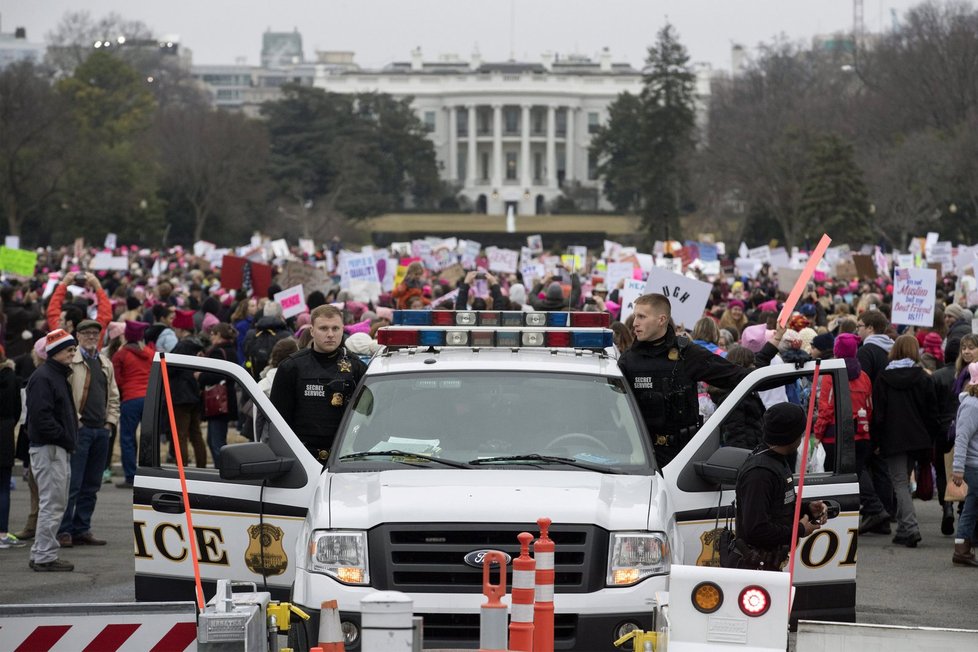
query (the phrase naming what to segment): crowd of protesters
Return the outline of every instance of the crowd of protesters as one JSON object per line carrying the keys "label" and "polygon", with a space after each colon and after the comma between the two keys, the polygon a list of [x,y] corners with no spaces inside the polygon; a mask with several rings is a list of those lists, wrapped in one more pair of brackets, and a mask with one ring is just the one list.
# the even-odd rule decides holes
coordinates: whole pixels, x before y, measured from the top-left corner
{"label": "crowd of protesters", "polygon": [[[85,448],[85,459],[70,462],[87,480],[67,486],[63,510],[75,499],[83,515],[59,515],[66,523],[56,537],[61,546],[103,544],[89,530],[97,492],[91,488],[93,456],[106,484],[112,481],[116,443],[122,469],[115,486],[131,489],[136,470],[137,436],[152,363],[157,351],[205,356],[242,365],[270,396],[279,366],[313,345],[309,312],[331,303],[343,316],[345,350],[365,361],[377,350],[376,331],[391,322],[393,309],[585,310],[610,312],[616,350],[626,352],[636,337],[630,319],[620,320],[623,281],[610,288],[596,271],[556,268],[540,280],[486,271],[483,258],[461,277],[447,278],[414,260],[392,290],[370,298],[341,289],[338,276],[304,296],[308,312],[287,319],[272,297],[283,288],[275,282],[260,296],[250,288],[223,288],[219,268],[186,252],[130,252],[130,270],[92,273],[73,268],[69,251],[42,253],[34,280],[5,279],[0,290],[0,394],[0,547],[18,546],[41,531],[36,499],[27,525],[17,533],[8,532],[9,495],[15,458],[24,462],[26,483],[41,497],[52,494],[30,471],[39,441],[26,432],[20,401],[8,400],[20,390],[31,412],[30,378],[47,363],[50,333],[63,333],[86,352],[73,353],[64,373],[84,372],[107,380],[73,398],[82,420],[72,427],[97,430],[107,441]],[[690,341],[747,369],[767,341],[778,346],[774,362],[798,363],[835,357],[845,360],[853,413],[861,502],[860,534],[891,534],[891,523],[897,523],[894,543],[914,548],[921,539],[913,498],[940,502],[943,535],[956,534],[955,563],[978,566],[970,547],[978,504],[978,481],[973,483],[955,534],[955,505],[944,498],[946,484],[978,479],[978,336],[972,334],[972,313],[952,274],[938,280],[934,325],[928,328],[893,326],[889,320],[893,288],[888,278],[854,281],[826,277],[809,284],[784,332],[776,330],[775,319],[786,297],[766,264],[755,278],[717,277],[701,321],[688,325]],[[216,465],[232,431],[249,438],[248,401],[231,386],[226,407],[211,416],[205,412],[205,389],[226,376],[175,372],[170,381],[183,460],[202,468]],[[814,427],[815,442],[827,450],[825,471],[832,471],[836,433],[827,388],[799,382],[753,394],[726,420],[721,435],[725,444],[750,447],[759,443],[761,418],[768,407],[786,401],[807,406],[811,391],[818,394],[818,420]],[[703,384],[699,393],[700,413],[707,417],[729,392]],[[37,570],[52,559],[47,547],[36,555]],[[324,261],[326,250],[304,258],[310,266]],[[75,456],[77,434],[73,430],[65,453]],[[106,402],[102,410],[87,406],[87,401]],[[51,272],[58,272],[56,285],[48,286]]]}

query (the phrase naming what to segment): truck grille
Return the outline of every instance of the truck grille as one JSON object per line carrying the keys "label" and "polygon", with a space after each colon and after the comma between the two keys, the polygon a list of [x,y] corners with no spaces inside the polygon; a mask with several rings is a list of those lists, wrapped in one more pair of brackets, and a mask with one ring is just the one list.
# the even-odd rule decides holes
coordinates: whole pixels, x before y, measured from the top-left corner
{"label": "truck grille", "polygon": [[[469,566],[463,561],[467,553],[483,549],[498,549],[516,558],[519,554],[518,534],[523,531],[535,534],[539,531],[535,524],[387,524],[371,529],[368,535],[372,584],[376,589],[420,593],[482,593],[482,569]],[[600,590],[604,585],[608,544],[608,532],[592,525],[553,525],[549,534],[556,544],[555,563],[555,591],[562,593],[586,593]],[[507,587],[511,586],[511,565],[507,570]]]}
{"label": "truck grille", "polygon": [[[424,637],[426,646],[450,645],[454,643],[461,644],[471,641],[478,641],[480,636],[480,614],[458,614],[426,613],[414,615],[423,616]],[[558,650],[573,643],[576,635],[577,621],[577,614],[554,614],[554,641]]]}

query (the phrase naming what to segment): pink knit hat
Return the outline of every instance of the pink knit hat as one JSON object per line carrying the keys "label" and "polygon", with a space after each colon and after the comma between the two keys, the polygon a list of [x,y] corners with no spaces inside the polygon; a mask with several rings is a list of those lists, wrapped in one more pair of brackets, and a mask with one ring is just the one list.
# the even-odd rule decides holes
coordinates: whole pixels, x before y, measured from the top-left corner
{"label": "pink knit hat", "polygon": [[755,353],[759,352],[767,341],[767,337],[768,331],[765,324],[757,324],[745,328],[741,336],[741,345]]}
{"label": "pink knit hat", "polygon": [[970,375],[970,379],[969,384],[978,384],[978,362],[973,362],[968,365],[968,370]]}
{"label": "pink knit hat", "polygon": [[208,332],[212,326],[216,325],[221,322],[216,316],[210,313],[206,313],[202,321],[202,332]]}

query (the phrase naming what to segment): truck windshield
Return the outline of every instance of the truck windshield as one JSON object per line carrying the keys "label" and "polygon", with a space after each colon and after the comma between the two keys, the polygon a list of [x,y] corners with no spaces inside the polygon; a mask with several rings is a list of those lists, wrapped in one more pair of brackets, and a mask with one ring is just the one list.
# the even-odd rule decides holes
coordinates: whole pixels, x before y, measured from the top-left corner
{"label": "truck windshield", "polygon": [[[455,461],[497,460],[478,467],[514,466],[565,470],[610,467],[620,472],[648,473],[651,465],[629,396],[621,379],[576,374],[483,372],[396,374],[367,378],[341,433],[338,456],[344,462],[390,462],[379,455],[355,455],[362,452],[393,450]],[[533,455],[559,457],[584,463],[579,465],[533,464]],[[450,468],[431,463],[427,468]],[[512,458],[511,463],[497,458]]]}

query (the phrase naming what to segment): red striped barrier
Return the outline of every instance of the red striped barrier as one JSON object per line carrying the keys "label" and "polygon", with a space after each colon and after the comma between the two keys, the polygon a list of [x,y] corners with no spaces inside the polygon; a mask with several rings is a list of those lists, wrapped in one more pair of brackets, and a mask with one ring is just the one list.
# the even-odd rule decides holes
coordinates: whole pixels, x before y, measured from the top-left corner
{"label": "red striped barrier", "polygon": [[[138,651],[163,652],[182,652],[196,647],[197,628],[195,622],[182,622],[171,625],[165,632],[151,624],[131,623],[101,624],[94,627],[82,623],[74,625],[37,625],[13,647],[4,649],[11,649],[15,652],[48,652],[64,650],[79,650],[83,652],[134,652]],[[3,639],[8,642],[18,638],[7,638],[16,635],[16,628],[3,626]]]}
{"label": "red striped barrier", "polygon": [[536,520],[540,530],[539,537],[534,543],[533,547],[534,559],[536,563],[535,580],[535,586],[533,652],[554,652],[554,592],[555,574],[554,567],[555,545],[548,535],[551,519],[544,517]]}
{"label": "red striped barrier", "polygon": [[529,556],[529,546],[534,536],[527,532],[521,532],[518,536],[521,545],[519,558],[513,559],[512,609],[509,630],[510,650],[514,652],[533,652],[535,576],[535,560]]}

